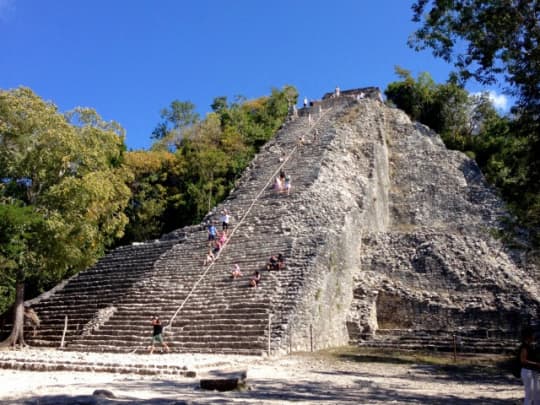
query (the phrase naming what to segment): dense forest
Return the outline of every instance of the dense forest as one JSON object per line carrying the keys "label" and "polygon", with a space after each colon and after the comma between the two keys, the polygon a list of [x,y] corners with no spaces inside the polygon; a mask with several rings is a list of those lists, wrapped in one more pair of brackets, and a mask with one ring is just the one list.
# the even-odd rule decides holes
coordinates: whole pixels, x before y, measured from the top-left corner
{"label": "dense forest", "polygon": [[[28,88],[0,90],[0,314],[18,298],[33,296],[94,263],[106,250],[122,244],[151,239],[184,225],[196,223],[214,206],[228,195],[238,177],[256,153],[284,122],[290,106],[297,103],[298,92],[293,86],[271,90],[270,95],[254,99],[216,97],[206,117],[200,117],[191,101],[174,100],[161,111],[161,120],[150,135],[154,142],[150,150],[127,151],[123,128],[115,122],[106,122],[91,108],[81,108],[62,113],[52,102],[45,101]],[[413,4],[413,18],[420,26],[410,39],[410,45],[418,50],[431,49],[435,55],[454,65],[454,72],[446,83],[436,83],[427,72],[415,78],[406,69],[396,68],[398,80],[389,84],[385,91],[388,102],[406,111],[413,119],[424,123],[440,133],[448,148],[461,150],[476,159],[489,181],[506,201],[516,217],[506,237],[519,228],[526,247],[537,249],[540,242],[540,186],[538,154],[540,150],[540,48],[539,7],[536,1],[510,2],[467,0],[451,2],[420,0]],[[494,109],[486,95],[471,95],[465,89],[466,82],[473,79],[485,85],[499,84],[517,100],[510,113],[502,115]]]}

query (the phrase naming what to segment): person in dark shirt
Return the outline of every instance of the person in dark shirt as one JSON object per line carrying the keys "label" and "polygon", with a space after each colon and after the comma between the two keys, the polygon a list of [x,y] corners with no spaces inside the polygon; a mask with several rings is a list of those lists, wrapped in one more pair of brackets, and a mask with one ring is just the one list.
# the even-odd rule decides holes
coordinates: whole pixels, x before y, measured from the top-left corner
{"label": "person in dark shirt", "polygon": [[149,354],[153,354],[154,348],[155,343],[159,343],[168,351],[166,352],[170,352],[168,345],[164,342],[163,337],[163,326],[158,316],[155,316],[152,320],[153,332],[151,345],[149,349]]}
{"label": "person in dark shirt", "polygon": [[539,378],[540,364],[536,360],[534,350],[534,331],[529,328],[525,328],[522,332],[522,343],[519,350],[519,357],[521,365],[521,378],[523,382],[525,394],[524,404],[528,405],[540,403],[540,382]]}
{"label": "person in dark shirt", "polygon": [[272,255],[268,261],[266,265],[266,269],[269,271],[274,270],[278,270],[278,260],[276,256],[274,255]]}

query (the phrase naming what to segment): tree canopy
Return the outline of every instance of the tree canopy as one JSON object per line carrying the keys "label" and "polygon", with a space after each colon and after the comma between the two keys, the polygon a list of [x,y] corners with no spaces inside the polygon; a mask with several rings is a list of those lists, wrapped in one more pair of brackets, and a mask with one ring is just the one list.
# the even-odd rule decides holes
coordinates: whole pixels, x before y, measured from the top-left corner
{"label": "tree canopy", "polygon": [[161,146],[166,148],[170,145],[174,145],[181,141],[184,131],[197,123],[200,119],[199,115],[195,110],[196,106],[191,101],[185,101],[175,100],[171,102],[170,107],[162,109],[160,115],[162,119],[153,131],[151,137],[157,140],[156,146]]}
{"label": "tree canopy", "polygon": [[489,100],[487,94],[471,95],[460,85],[452,82],[441,84],[436,83],[428,72],[420,73],[416,80],[412,77],[411,72],[396,66],[396,73],[402,80],[390,83],[385,90],[385,94],[390,102],[407,113],[412,119],[423,123],[441,135],[448,147],[473,153],[474,149],[473,144],[489,121],[499,116]]}
{"label": "tree canopy", "polygon": [[409,44],[417,49],[432,48],[434,55],[454,64],[457,70],[457,76],[464,81],[473,78],[484,84],[492,84],[500,80],[501,75],[511,86],[514,94],[518,95],[523,106],[539,105],[540,99],[540,63],[540,3],[536,0],[462,0],[458,1],[418,0],[413,5],[413,20],[422,25],[410,38]]}
{"label": "tree canopy", "polygon": [[499,167],[499,188],[523,223],[529,226],[538,245],[540,232],[540,162],[539,156],[540,146],[540,2],[536,0],[459,0],[453,1],[431,0],[419,0],[413,3],[413,18],[420,26],[410,39],[409,44],[417,50],[431,48],[435,56],[454,64],[456,69],[451,80],[463,83],[470,79],[474,79],[483,84],[500,84],[506,92],[516,97],[517,101],[512,110],[513,115],[512,122],[493,126],[503,131],[507,139],[503,139],[499,134],[484,145],[493,148],[497,145],[503,149],[488,158],[483,150],[485,160],[492,162],[493,167]]}
{"label": "tree canopy", "polygon": [[118,124],[104,122],[92,109],[77,109],[66,114],[60,113],[55,105],[40,98],[27,88],[0,91],[0,224],[3,237],[0,250],[1,273],[0,282],[4,297],[12,295],[17,282],[33,280],[31,288],[36,291],[44,287],[49,287],[61,279],[90,265],[103,253],[105,247],[122,234],[127,218],[124,212],[130,193],[125,183],[131,177],[122,164],[124,150],[123,131]]}

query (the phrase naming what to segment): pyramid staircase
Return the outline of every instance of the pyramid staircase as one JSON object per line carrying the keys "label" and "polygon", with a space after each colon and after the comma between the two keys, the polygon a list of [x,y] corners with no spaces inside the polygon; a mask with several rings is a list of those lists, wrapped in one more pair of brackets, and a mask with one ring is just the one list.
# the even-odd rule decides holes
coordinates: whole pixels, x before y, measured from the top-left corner
{"label": "pyramid staircase", "polygon": [[357,343],[358,346],[380,350],[388,350],[432,352],[454,352],[462,354],[480,353],[501,354],[507,354],[514,353],[520,342],[515,337],[515,333],[506,333],[496,330],[492,330],[456,331],[453,333],[447,330],[421,330],[399,329],[379,329],[374,336],[367,340],[361,341]]}
{"label": "pyramid staircase", "polygon": [[106,256],[94,266],[70,279],[65,286],[44,299],[32,300],[38,302],[31,306],[39,316],[41,323],[36,337],[31,334],[25,338],[33,346],[59,346],[63,335],[66,316],[68,320],[65,336],[68,338],[83,333],[83,328],[94,318],[97,311],[111,306],[124,294],[134,288],[137,281],[148,276],[152,271],[154,263],[161,254],[173,246],[174,241],[167,241],[157,243],[119,247]]}
{"label": "pyramid staircase", "polygon": [[[150,342],[152,316],[157,315],[166,322],[165,339],[174,352],[201,352],[256,355],[269,351],[274,342],[282,340],[302,286],[311,251],[316,248],[317,240],[309,235],[296,236],[287,224],[298,220],[297,207],[302,201],[302,196],[316,179],[324,151],[333,137],[333,123],[350,101],[344,99],[338,103],[329,99],[315,114],[307,116],[308,110],[301,110],[299,118],[289,121],[261,151],[246,170],[236,190],[205,219],[217,223],[220,211],[226,208],[232,215],[229,240],[213,264],[204,267],[202,263],[208,249],[207,232],[201,225],[182,229],[182,239],[172,237],[153,242],[118,248],[98,262],[95,266],[71,279],[64,288],[32,305],[42,322],[36,336],[27,336],[31,345],[59,347],[67,317],[66,350],[127,352],[144,351]],[[292,191],[290,195],[276,194],[271,188],[273,180],[281,169],[292,176]],[[270,272],[262,271],[270,255],[281,253],[288,259],[286,269]],[[260,288],[249,287],[249,279],[256,269],[262,272]],[[234,263],[240,264],[243,276],[234,280],[229,275]],[[305,218],[316,222],[319,218]]]}

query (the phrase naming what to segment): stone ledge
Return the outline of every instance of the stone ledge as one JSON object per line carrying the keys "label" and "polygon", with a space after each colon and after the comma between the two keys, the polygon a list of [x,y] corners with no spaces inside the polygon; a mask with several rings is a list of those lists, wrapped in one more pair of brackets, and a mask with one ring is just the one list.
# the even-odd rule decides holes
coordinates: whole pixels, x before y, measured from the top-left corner
{"label": "stone ledge", "polygon": [[110,364],[74,363],[67,362],[63,363],[28,361],[0,360],[0,369],[6,369],[19,370],[47,372],[62,371],[89,372],[98,372],[128,374],[151,375],[170,375],[183,376],[187,378],[195,378],[197,374],[196,371],[188,370],[184,367],[175,367],[168,365],[126,365],[122,366],[118,365]]}

